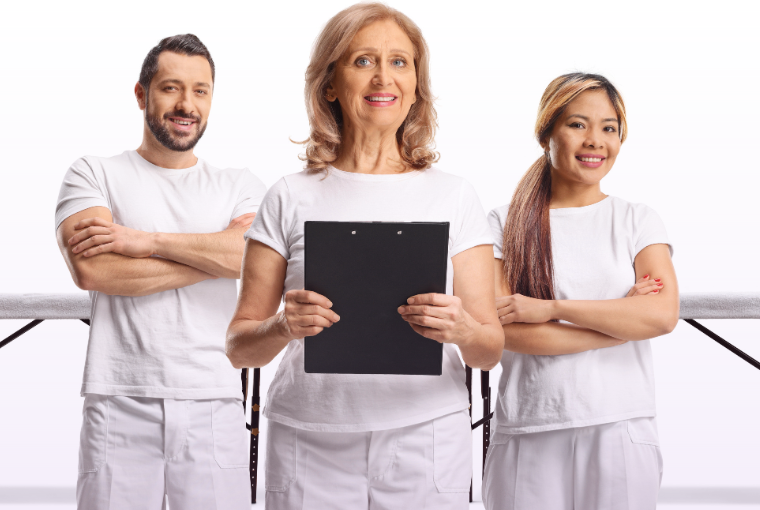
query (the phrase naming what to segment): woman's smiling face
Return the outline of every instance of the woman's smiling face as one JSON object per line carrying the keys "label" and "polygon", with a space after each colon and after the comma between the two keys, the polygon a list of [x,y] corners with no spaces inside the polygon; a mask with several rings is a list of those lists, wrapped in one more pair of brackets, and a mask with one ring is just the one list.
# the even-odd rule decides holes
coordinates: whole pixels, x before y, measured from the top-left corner
{"label": "woman's smiling face", "polygon": [[542,146],[549,152],[552,168],[552,176],[567,182],[589,185],[598,184],[601,180],[612,168],[621,146],[619,122],[617,114],[605,90],[590,90],[582,93],[570,103],[556,122],[548,139]]}
{"label": "woman's smiling face", "polygon": [[337,100],[341,106],[345,127],[371,130],[387,128],[396,131],[406,118],[412,105],[416,100],[416,89],[417,81],[414,62],[414,45],[404,31],[392,20],[381,20],[366,26],[357,32],[344,56],[336,64],[335,74],[327,90],[327,97],[329,101]]}

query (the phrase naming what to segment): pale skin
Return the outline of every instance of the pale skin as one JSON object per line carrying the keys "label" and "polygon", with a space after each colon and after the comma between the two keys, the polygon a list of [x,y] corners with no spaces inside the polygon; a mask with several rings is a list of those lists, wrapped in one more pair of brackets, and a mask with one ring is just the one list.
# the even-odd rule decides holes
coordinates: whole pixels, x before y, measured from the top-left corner
{"label": "pale skin", "polygon": [[[636,282],[625,298],[608,300],[542,300],[509,293],[509,283],[505,281],[501,259],[495,259],[498,316],[505,335],[505,349],[523,354],[544,355],[568,354],[615,346],[630,341],[649,339],[669,333],[676,327],[679,314],[678,285],[668,246],[656,243],[641,250],[634,260]],[[557,121],[548,140],[541,145],[549,152],[552,168],[552,195],[549,208],[583,207],[594,204],[607,197],[601,191],[600,181],[610,171],[621,146],[616,112],[605,92],[588,90],[571,102]],[[580,155],[593,155],[603,158],[599,168],[590,168],[579,160]],[[565,321],[572,324],[553,322],[557,320]]]}
{"label": "pale skin", "polygon": [[[413,171],[401,158],[396,133],[416,99],[416,75],[414,65],[414,45],[394,21],[385,20],[369,24],[357,33],[345,54],[337,63],[334,78],[326,90],[327,101],[340,101],[344,121],[341,150],[333,166],[347,172],[374,174],[391,174]],[[249,240],[245,252],[240,294],[236,311],[227,333],[227,353],[234,367],[260,367],[266,365],[293,340],[316,335],[340,320],[327,297],[305,290],[291,290],[285,294],[284,310],[277,312],[284,286],[287,261],[274,250],[259,242]],[[491,369],[498,363],[503,345],[503,334],[497,317],[493,289],[494,279],[490,246],[477,246],[456,255],[452,260],[454,271],[454,295],[430,294],[411,296],[398,312],[418,334],[439,342],[457,344],[465,362],[474,368]],[[374,97],[396,98],[382,106],[371,104]]]}
{"label": "pale skin", "polygon": [[[85,290],[93,290],[112,295],[142,296],[195,284],[205,280],[219,278],[239,278],[244,245],[243,235],[252,222],[255,214],[246,214],[232,220],[224,231],[205,234],[182,234],[139,231],[114,223],[111,211],[104,207],[93,207],[75,214],[63,221],[57,231],[58,244],[76,285]],[[180,141],[194,135],[205,126],[210,111],[212,92],[212,77],[209,63],[204,57],[179,55],[170,51],[159,54],[158,70],[150,85],[148,105],[143,87],[138,83],[134,88],[139,109],[158,113],[172,137]],[[198,162],[192,150],[178,151],[168,149],[158,141],[144,121],[143,141],[137,151],[147,161],[162,168],[179,169],[193,167]],[[186,117],[174,117],[170,112],[182,112]]]}

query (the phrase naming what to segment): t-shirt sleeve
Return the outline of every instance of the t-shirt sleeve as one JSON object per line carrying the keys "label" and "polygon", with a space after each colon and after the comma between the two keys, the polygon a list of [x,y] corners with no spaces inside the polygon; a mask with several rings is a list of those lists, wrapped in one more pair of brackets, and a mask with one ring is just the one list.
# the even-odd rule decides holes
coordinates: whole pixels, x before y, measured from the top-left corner
{"label": "t-shirt sleeve", "polygon": [[460,192],[459,209],[456,224],[451,226],[455,235],[451,252],[450,251],[450,258],[473,247],[481,245],[491,245],[493,242],[489,227],[480,200],[471,184],[463,180]]}
{"label": "t-shirt sleeve", "polygon": [[287,260],[290,258],[290,245],[289,241],[293,216],[291,209],[290,193],[285,179],[281,179],[271,187],[264,197],[252,225],[246,233],[244,238],[258,241],[272,248]]}
{"label": "t-shirt sleeve", "polygon": [[56,231],[64,220],[72,215],[91,207],[102,206],[110,209],[110,205],[92,167],[86,158],[81,158],[74,162],[65,175],[59,193],[55,215],[55,227]]}
{"label": "t-shirt sleeve", "polygon": [[501,259],[503,258],[503,234],[506,221],[506,214],[508,210],[508,205],[505,205],[490,211],[487,218],[493,241],[494,258]]}
{"label": "t-shirt sleeve", "polygon": [[244,169],[238,182],[239,190],[238,199],[234,210],[232,214],[231,220],[243,215],[257,212],[267,191],[266,187],[262,181],[247,169]]}
{"label": "t-shirt sleeve", "polygon": [[658,214],[652,209],[644,205],[638,205],[635,216],[635,233],[634,256],[649,245],[658,244],[667,244],[671,255],[673,255],[673,248],[669,240],[664,224]]}

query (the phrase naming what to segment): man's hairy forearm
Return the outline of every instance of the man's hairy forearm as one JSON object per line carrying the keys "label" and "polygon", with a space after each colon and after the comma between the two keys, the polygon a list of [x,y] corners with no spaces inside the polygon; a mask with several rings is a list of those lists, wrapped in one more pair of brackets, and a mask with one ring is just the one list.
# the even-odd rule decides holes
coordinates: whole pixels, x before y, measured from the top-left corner
{"label": "man's hairy forearm", "polygon": [[133,296],[144,296],[168,290],[185,287],[214,277],[195,268],[169,260],[152,257],[139,259],[111,253],[104,253],[88,259],[81,257],[75,261],[72,275],[77,285],[84,290],[98,291],[110,295]]}
{"label": "man's hairy forearm", "polygon": [[590,350],[615,346],[626,342],[598,332],[570,324],[549,322],[537,324],[511,323],[503,326],[505,341],[505,349],[514,352],[533,355],[557,355],[578,353]]}
{"label": "man's hairy forearm", "polygon": [[204,272],[218,277],[235,279],[240,278],[242,259],[245,245],[244,234],[247,228],[234,228],[211,234],[180,234],[158,233],[154,234],[155,253],[160,256],[198,269]]}

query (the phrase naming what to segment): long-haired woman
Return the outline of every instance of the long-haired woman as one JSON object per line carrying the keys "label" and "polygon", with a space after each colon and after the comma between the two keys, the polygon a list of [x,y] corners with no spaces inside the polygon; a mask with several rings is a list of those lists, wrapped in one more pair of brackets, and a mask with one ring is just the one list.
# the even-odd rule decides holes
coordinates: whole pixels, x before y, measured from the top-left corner
{"label": "long-haired woman", "polygon": [[521,179],[510,204],[493,210],[489,217],[495,240],[497,307],[505,338],[495,431],[486,463],[484,497],[487,509],[584,509],[654,509],[662,471],[656,424],[652,357],[649,339],[671,332],[677,323],[679,310],[678,289],[664,224],[651,208],[602,193],[600,183],[611,169],[628,132],[623,98],[608,80],[598,75],[575,73],[561,76],[550,83],[541,100],[534,134],[544,152]]}
{"label": "long-haired woman", "polygon": [[[357,4],[332,17],[317,40],[306,75],[306,104],[312,132],[306,146],[306,170],[284,177],[269,190],[248,233],[238,308],[228,331],[228,355],[235,367],[267,365],[281,350],[287,348],[268,393],[264,415],[269,419],[266,468],[267,509],[467,509],[471,473],[471,436],[464,371],[455,344],[468,365],[488,369],[496,365],[503,349],[503,334],[496,315],[493,284],[492,241],[486,218],[472,187],[462,179],[430,166],[438,157],[432,149],[435,117],[429,83],[427,46],[418,27],[402,13],[381,4]],[[447,294],[414,295],[397,312],[419,334],[444,344],[442,376],[321,374],[304,372],[304,336],[314,336],[339,320],[328,297],[304,290],[304,224],[306,220],[337,221],[446,221],[450,223]],[[284,293],[284,311],[276,312]],[[388,310],[367,310],[384,315]]]}

